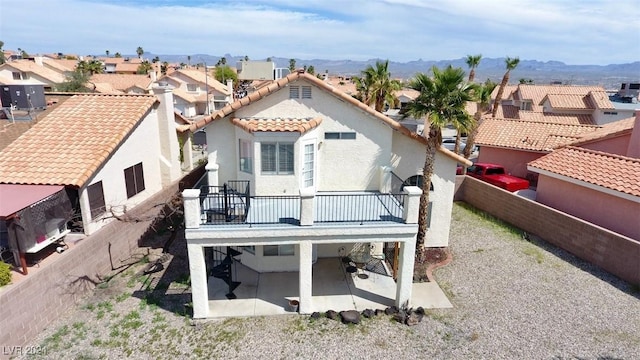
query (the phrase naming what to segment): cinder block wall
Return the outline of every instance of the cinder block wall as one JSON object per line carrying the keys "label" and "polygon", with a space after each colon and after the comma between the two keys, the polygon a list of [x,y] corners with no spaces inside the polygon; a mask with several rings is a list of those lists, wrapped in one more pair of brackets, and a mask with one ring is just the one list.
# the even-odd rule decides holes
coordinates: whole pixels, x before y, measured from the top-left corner
{"label": "cinder block wall", "polygon": [[[88,295],[106,274],[119,267],[131,262],[134,255],[141,255],[138,246],[139,242],[151,229],[152,219],[138,222],[129,222],[113,221],[92,235],[82,240],[53,262],[46,265],[46,269],[30,274],[18,284],[0,289],[0,347],[23,346],[27,344],[54,320],[69,310],[80,300]],[[140,219],[150,219],[156,217],[163,207],[155,205],[164,203],[178,192],[179,188],[191,186],[203,173],[205,167],[201,166],[171,186],[166,188],[127,213]],[[5,357],[0,350],[0,358]]]}
{"label": "cinder block wall", "polygon": [[503,190],[468,176],[462,179],[455,198],[463,201],[525,231],[538,236],[546,241],[566,250],[582,259],[594,264],[632,284],[640,284],[640,242],[592,224],[544,205]]}

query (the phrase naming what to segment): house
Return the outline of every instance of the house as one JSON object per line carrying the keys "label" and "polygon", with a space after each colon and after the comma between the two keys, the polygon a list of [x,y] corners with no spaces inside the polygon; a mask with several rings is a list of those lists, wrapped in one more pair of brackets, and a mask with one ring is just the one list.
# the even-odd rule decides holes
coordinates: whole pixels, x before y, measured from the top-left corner
{"label": "house", "polygon": [[151,93],[152,85],[156,80],[154,71],[151,75],[137,74],[112,74],[114,73],[96,74],[92,75],[89,82],[95,86],[96,92],[110,94],[147,94]]}
{"label": "house", "polygon": [[199,115],[206,115],[220,109],[232,101],[232,97],[233,91],[230,84],[224,85],[211,76],[205,76],[205,70],[189,69],[181,69],[173,72],[160,78],[159,81],[174,87],[175,108],[184,116],[189,118]]}
{"label": "house", "polygon": [[56,84],[64,82],[66,78],[66,74],[62,71],[56,70],[50,67],[46,67],[41,61],[40,63],[29,60],[23,59],[4,63],[0,67],[0,84],[11,84],[40,85],[44,86],[45,91],[50,91]]}
{"label": "house", "polygon": [[[322,301],[313,294],[314,283],[321,283],[323,273],[314,272],[315,263],[328,258],[371,259],[382,259],[384,251],[399,243],[398,274],[394,301],[397,306],[410,306],[420,189],[425,158],[425,139],[386,116],[314,76],[300,71],[282,78],[188,126],[191,132],[202,129],[206,132],[208,157],[207,174],[201,187],[184,190],[185,223],[195,318],[209,317],[216,310],[209,305],[209,287],[224,273],[229,287],[228,299],[233,299],[237,282],[226,268],[239,257],[242,265],[258,273],[289,272],[298,273],[296,296],[302,313],[324,310]],[[441,147],[436,154],[431,189],[426,247],[447,247],[457,162],[471,165],[469,161]]]}
{"label": "house", "polygon": [[480,148],[477,162],[501,164],[505,170],[515,176],[534,180],[527,171],[527,163],[553,151],[556,148],[570,143],[579,139],[581,135],[599,130],[600,126],[568,123],[543,122],[535,120],[527,120],[492,118],[485,118],[478,130],[475,142]]}
{"label": "house", "polygon": [[[13,251],[23,259],[26,253],[36,253],[58,238],[46,236],[57,228],[61,234],[69,226],[75,226],[74,230],[89,235],[181,177],[178,144],[175,128],[171,90],[167,88],[154,88],[155,95],[120,95],[78,94],[64,101],[0,152],[0,185],[4,202],[20,203],[20,207],[12,206],[8,212],[0,214],[0,218],[6,222]],[[55,214],[49,209],[56,209],[59,204],[66,204],[71,207]],[[20,214],[33,212],[33,224],[25,224],[27,217]],[[33,199],[30,194],[36,191],[43,196]],[[58,193],[54,204],[48,198]],[[14,229],[28,229],[24,233]],[[28,204],[23,203],[26,198],[30,199]]]}

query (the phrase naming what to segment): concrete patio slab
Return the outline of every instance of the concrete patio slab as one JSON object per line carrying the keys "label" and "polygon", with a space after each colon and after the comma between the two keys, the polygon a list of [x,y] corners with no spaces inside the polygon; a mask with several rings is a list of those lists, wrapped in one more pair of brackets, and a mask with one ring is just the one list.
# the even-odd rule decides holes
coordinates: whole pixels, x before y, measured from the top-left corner
{"label": "concrete patio slab", "polygon": [[[291,314],[288,308],[288,300],[298,300],[299,293],[298,289],[299,283],[298,272],[258,273],[237,262],[233,267],[233,280],[242,282],[234,291],[236,299],[227,299],[229,287],[223,280],[209,276],[209,317],[235,317]],[[383,309],[395,304],[396,284],[392,277],[365,270],[352,274],[345,272],[345,265],[337,258],[321,258],[313,266],[313,285],[312,289],[313,301],[312,311],[322,312],[332,309],[338,311],[346,310]],[[436,308],[452,308],[451,304],[436,282],[414,283],[411,301],[411,307]]]}

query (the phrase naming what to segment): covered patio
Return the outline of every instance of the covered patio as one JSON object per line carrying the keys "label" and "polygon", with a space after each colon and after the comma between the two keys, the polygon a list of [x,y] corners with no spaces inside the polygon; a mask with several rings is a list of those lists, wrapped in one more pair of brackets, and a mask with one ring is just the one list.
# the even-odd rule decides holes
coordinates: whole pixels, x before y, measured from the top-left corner
{"label": "covered patio", "polygon": [[[259,273],[239,263],[235,265],[234,280],[242,283],[233,291],[237,298],[231,300],[226,297],[228,286],[223,280],[213,277],[208,278],[208,317],[266,316],[293,313],[288,306],[289,300],[299,300],[298,272],[281,272]],[[396,283],[391,276],[382,274],[377,271],[362,269],[355,273],[347,273],[347,265],[339,257],[321,258],[312,266],[312,304],[310,312],[324,312],[328,310],[342,311],[347,310],[382,309],[395,305]],[[411,298],[411,306],[416,307],[421,306],[426,309],[431,308],[451,308],[451,304],[436,282],[426,282],[424,283],[414,283]]]}

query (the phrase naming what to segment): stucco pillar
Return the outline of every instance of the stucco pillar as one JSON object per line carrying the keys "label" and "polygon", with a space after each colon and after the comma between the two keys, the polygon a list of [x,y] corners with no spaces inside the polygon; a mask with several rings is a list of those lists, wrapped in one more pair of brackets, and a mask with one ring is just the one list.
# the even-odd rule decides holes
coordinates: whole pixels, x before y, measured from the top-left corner
{"label": "stucco pillar", "polygon": [[208,317],[209,311],[207,277],[204,250],[201,245],[187,244],[191,282],[191,287],[193,307],[193,318],[203,318]]}
{"label": "stucco pillar", "polygon": [[194,166],[193,155],[193,145],[191,132],[186,132],[179,134],[184,140],[182,147],[183,161],[184,169],[189,171],[193,170]]}
{"label": "stucco pillar", "polygon": [[92,231],[91,226],[92,217],[91,216],[90,204],[87,193],[86,186],[79,191],[79,201],[81,216],[82,217],[83,231],[86,236],[91,235]]}
{"label": "stucco pillar", "polygon": [[151,89],[159,101],[157,114],[160,145],[160,164],[163,187],[167,186],[182,176],[181,165],[179,159],[179,145],[176,130],[175,117],[173,99],[173,89],[167,86],[165,87],[155,87]]}
{"label": "stucco pillar", "polygon": [[300,202],[301,200],[300,209],[300,226],[308,226],[313,225],[314,219],[314,204],[315,192],[312,188],[300,189]]}
{"label": "stucco pillar", "polygon": [[392,167],[386,166],[382,166],[381,165],[380,170],[379,189],[380,193],[390,193],[391,191],[391,181],[392,177],[391,173],[392,171]]}
{"label": "stucco pillar", "polygon": [[398,275],[396,290],[396,297],[395,305],[400,308],[407,307],[407,308],[411,306],[410,301],[412,293],[413,279],[415,256],[416,238],[411,236],[408,241],[401,243],[399,262]]}
{"label": "stucco pillar", "polygon": [[418,224],[420,202],[420,198],[422,194],[422,190],[420,188],[413,186],[408,186],[403,189],[406,195],[403,212],[403,218],[406,224]]}
{"label": "stucco pillar", "polygon": [[307,241],[303,241],[299,246],[299,301],[299,312],[302,314],[307,314],[313,312],[312,295],[312,252],[313,246],[311,242]]}
{"label": "stucco pillar", "polygon": [[184,214],[185,228],[190,229],[194,229],[199,228],[201,221],[200,196],[200,189],[186,189],[182,191],[183,200]]}
{"label": "stucco pillar", "polygon": [[218,172],[219,166],[217,163],[209,161],[205,167],[206,172],[207,170],[207,175],[208,185],[210,186],[214,186],[214,188],[210,188],[209,192],[214,193],[214,192],[218,192],[217,190],[217,186],[219,186],[219,174]]}

